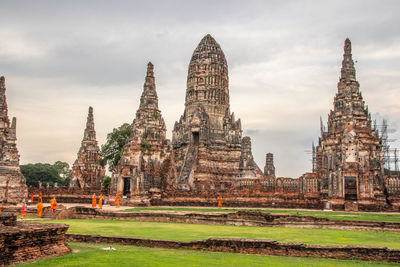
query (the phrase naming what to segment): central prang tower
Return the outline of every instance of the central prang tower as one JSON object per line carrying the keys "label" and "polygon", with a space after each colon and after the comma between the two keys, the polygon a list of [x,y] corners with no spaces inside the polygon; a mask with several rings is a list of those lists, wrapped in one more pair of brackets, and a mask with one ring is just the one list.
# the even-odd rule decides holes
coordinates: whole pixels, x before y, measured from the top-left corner
{"label": "central prang tower", "polygon": [[[233,178],[240,176],[239,171],[242,165],[246,168],[246,176],[248,176],[248,164],[240,165],[242,150],[242,132],[240,119],[235,121],[234,114],[230,112],[228,82],[228,68],[224,53],[219,45],[212,36],[208,34],[201,41],[193,53],[189,66],[188,73],[184,114],[174,126],[172,140],[176,173],[175,187],[179,190],[224,191],[233,184]],[[247,147],[252,147],[249,139]]]}

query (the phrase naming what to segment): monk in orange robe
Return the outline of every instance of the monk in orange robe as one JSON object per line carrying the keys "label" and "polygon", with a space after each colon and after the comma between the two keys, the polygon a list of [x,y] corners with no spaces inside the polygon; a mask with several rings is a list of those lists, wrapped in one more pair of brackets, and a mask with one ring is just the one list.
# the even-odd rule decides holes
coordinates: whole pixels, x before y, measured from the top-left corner
{"label": "monk in orange robe", "polygon": [[50,201],[50,203],[51,207],[50,207],[53,212],[57,209],[57,203],[55,197],[53,197]]}
{"label": "monk in orange robe", "polygon": [[115,206],[119,206],[119,196],[117,195],[115,199]]}
{"label": "monk in orange robe", "polygon": [[42,202],[38,202],[37,207],[37,212],[38,216],[37,214],[38,217],[42,217],[43,213],[43,204]]}
{"label": "monk in orange robe", "polygon": [[222,198],[220,195],[218,198],[218,207],[222,207]]}
{"label": "monk in orange robe", "polygon": [[34,199],[34,195],[32,194],[30,198],[31,203],[32,203]]}
{"label": "monk in orange robe", "polygon": [[24,202],[21,208],[21,212],[22,218],[25,218],[27,215],[27,206],[25,202]]}
{"label": "monk in orange robe", "polygon": [[99,204],[99,208],[102,208],[104,199],[103,195],[100,195],[99,202],[98,206]]}
{"label": "monk in orange robe", "polygon": [[96,194],[93,194],[92,199],[92,208],[96,208],[96,207],[97,203],[96,205],[97,202],[96,198]]}
{"label": "monk in orange robe", "polygon": [[42,195],[41,191],[38,198],[38,202],[43,202],[42,199]]}

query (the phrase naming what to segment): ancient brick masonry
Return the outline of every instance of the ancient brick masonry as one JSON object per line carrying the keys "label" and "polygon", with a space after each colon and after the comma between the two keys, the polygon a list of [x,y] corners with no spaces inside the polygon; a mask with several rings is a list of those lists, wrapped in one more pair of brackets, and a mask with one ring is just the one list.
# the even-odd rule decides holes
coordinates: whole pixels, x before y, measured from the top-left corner
{"label": "ancient brick masonry", "polygon": [[[257,178],[262,177],[262,173],[250,157],[251,151],[244,151],[242,145],[242,130],[240,120],[236,120],[234,114],[230,112],[228,78],[228,67],[223,51],[211,35],[206,35],[201,41],[193,53],[191,60],[189,64],[184,115],[174,125],[172,141],[173,149],[173,165],[174,169],[173,180],[170,184],[173,191],[223,191],[235,184],[235,178],[243,176],[247,178]],[[249,138],[244,141],[247,146],[251,143]],[[250,166],[244,163],[250,159]],[[247,153],[249,157],[242,155],[242,153]]]}
{"label": "ancient brick masonry", "polygon": [[93,108],[89,106],[87,121],[83,139],[78,154],[77,158],[73,165],[72,170],[72,175],[70,185],[70,187],[75,187],[84,188],[88,187],[95,188],[100,188],[105,175],[105,167],[100,165],[100,151],[96,137],[96,132],[94,126]]}
{"label": "ancient brick masonry", "polygon": [[266,156],[266,160],[264,170],[264,176],[267,177],[271,177],[275,178],[275,168],[274,164],[273,155],[272,153],[267,153]]}
{"label": "ancient brick masonry", "polygon": [[70,252],[69,248],[65,242],[65,234],[69,225],[57,224],[27,223],[21,222],[16,222],[16,215],[7,214],[3,212],[0,216],[0,266],[5,266],[30,261],[34,261],[53,256],[58,256]]}
{"label": "ancient brick masonry", "polygon": [[5,93],[6,89],[5,83],[5,79],[2,75],[0,78],[0,202],[19,203],[27,199],[27,188],[25,179],[20,170],[19,161],[19,156],[16,144],[16,118],[14,117],[11,124],[8,115],[8,110]]}
{"label": "ancient brick masonry", "polygon": [[383,184],[382,150],[380,138],[375,130],[371,126],[371,118],[367,108],[363,100],[356,77],[354,65],[351,52],[351,42],[346,38],[340,79],[338,83],[338,91],[334,99],[334,108],[330,113],[328,117],[328,128],[326,131],[321,121],[321,135],[317,149],[316,162],[316,171],[321,179],[321,191],[322,195],[329,198],[333,203],[342,204],[346,201],[358,201],[358,203],[384,205]]}
{"label": "ancient brick masonry", "polygon": [[166,138],[166,128],[164,120],[158,107],[158,100],[153,69],[154,69],[153,63],[148,63],[147,72],[143,92],[141,96],[139,108],[136,113],[136,117],[131,126],[131,135],[123,149],[120,160],[113,175],[113,187],[117,194],[131,196],[132,200],[133,198],[146,200],[150,193],[159,195],[161,188],[162,177],[166,177],[162,173],[162,166],[164,162],[170,155],[169,147],[170,143]]}

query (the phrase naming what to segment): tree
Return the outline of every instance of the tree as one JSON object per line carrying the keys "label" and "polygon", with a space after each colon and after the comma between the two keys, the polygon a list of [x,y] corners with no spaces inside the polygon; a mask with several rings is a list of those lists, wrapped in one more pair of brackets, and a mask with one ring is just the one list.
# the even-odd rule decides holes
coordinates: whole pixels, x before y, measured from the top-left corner
{"label": "tree", "polygon": [[35,164],[28,164],[22,165],[20,166],[22,174],[25,176],[27,185],[30,186],[38,187],[39,185],[39,180],[44,186],[47,182],[48,183],[52,186],[56,183],[60,184],[61,185],[63,181],[58,173],[56,168],[54,168],[54,166],[47,163],[37,163]]}
{"label": "tree", "polygon": [[69,184],[70,177],[72,173],[72,169],[71,171],[69,164],[67,162],[57,161],[52,165],[55,169],[56,169],[60,177],[63,181],[62,185],[66,186],[70,185]]}
{"label": "tree", "polygon": [[107,163],[109,167],[109,171],[113,172],[120,159],[123,147],[130,135],[131,127],[129,123],[125,123],[116,129],[115,127],[111,133],[107,134],[107,138],[106,143],[101,146],[101,154],[102,158],[100,163],[104,167]]}
{"label": "tree", "polygon": [[109,187],[111,183],[111,177],[107,176],[106,176],[103,181],[103,188],[105,188],[108,192]]}

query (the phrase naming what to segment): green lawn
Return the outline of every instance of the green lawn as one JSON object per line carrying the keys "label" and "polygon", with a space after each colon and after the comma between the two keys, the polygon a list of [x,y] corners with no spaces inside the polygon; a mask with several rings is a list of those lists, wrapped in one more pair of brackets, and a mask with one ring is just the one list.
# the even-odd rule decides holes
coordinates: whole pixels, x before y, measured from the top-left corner
{"label": "green lawn", "polygon": [[350,220],[373,221],[400,222],[400,214],[387,214],[368,212],[348,212],[318,211],[296,210],[286,210],[253,208],[245,209],[223,208],[220,209],[216,208],[203,208],[181,207],[139,207],[123,210],[125,212],[134,212],[157,211],[179,211],[202,212],[235,212],[240,210],[259,211],[274,213],[284,214],[299,215],[312,216],[320,218],[327,218],[333,220]]}
{"label": "green lawn", "polygon": [[77,233],[132,237],[184,241],[201,240],[213,237],[218,238],[235,238],[264,239],[275,240],[281,242],[293,242],[318,245],[354,245],[386,247],[394,249],[400,249],[400,233],[338,230],[322,229],[287,228],[271,227],[259,227],[237,226],[212,225],[174,223],[143,222],[112,220],[81,219],[68,219],[64,220],[44,221],[45,222],[64,223],[70,225],[68,233]]}
{"label": "green lawn", "polygon": [[202,266],[283,266],[366,266],[398,266],[393,264],[378,262],[354,261],[312,258],[287,257],[275,256],[252,255],[229,253],[199,251],[166,249],[137,247],[113,245],[116,251],[109,251],[101,250],[107,245],[99,244],[75,243],[69,243],[70,247],[79,252],[26,264],[20,264],[15,266],[39,266],[43,267],[47,266],[51,267],[56,266],[163,266]]}

